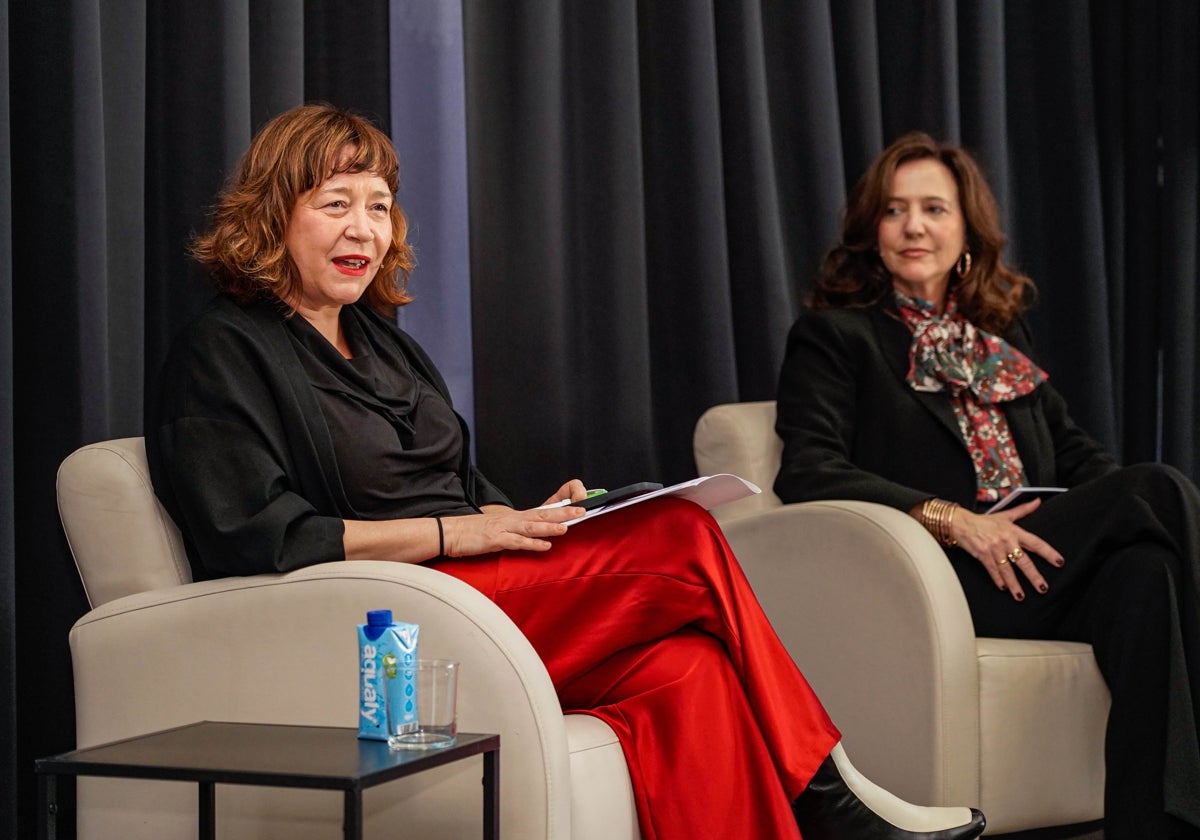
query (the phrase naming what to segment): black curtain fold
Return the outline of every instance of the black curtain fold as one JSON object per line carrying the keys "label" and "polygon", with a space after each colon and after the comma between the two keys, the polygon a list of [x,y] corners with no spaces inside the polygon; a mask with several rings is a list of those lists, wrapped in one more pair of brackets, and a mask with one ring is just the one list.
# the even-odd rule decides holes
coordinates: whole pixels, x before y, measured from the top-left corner
{"label": "black curtain fold", "polygon": [[131,435],[140,432],[143,391],[144,233],[144,116],[146,19],[139,0],[112,0],[96,6],[98,17],[85,20],[89,28],[82,36],[90,43],[86,67],[77,68],[88,80],[87,103],[74,109],[80,123],[76,146],[87,158],[79,171],[81,192],[87,191],[87,205],[77,207],[82,234],[74,276],[87,279],[81,286],[81,320],[77,332],[86,339],[80,353],[96,362],[81,384],[84,428],[101,435]]}
{"label": "black curtain fold", "polygon": [[[565,129],[565,49],[562,14],[557,5],[535,8],[521,3],[512,8],[490,3],[465,3],[464,21],[474,369],[476,383],[477,453],[485,472],[490,460],[504,462],[509,495],[529,504],[551,492],[536,476],[553,460],[566,467],[586,430],[606,425],[573,413],[579,425],[542,422],[543,418],[569,416],[569,383],[593,374],[579,365],[580,344],[570,332],[569,267],[564,228],[567,213]],[[507,390],[478,384],[480,377],[507,382]],[[476,218],[488,218],[487,236],[479,236]],[[605,238],[606,225],[600,224],[593,234]],[[497,130],[508,125],[521,125],[520,131]],[[529,313],[536,309],[536,329],[529,322]],[[616,208],[606,208],[605,216],[621,212]]]}
{"label": "black curtain fold", "polygon": [[[832,123],[840,128],[840,144],[845,160],[841,173],[845,190],[849,189],[883,147],[884,130],[879,85],[881,68],[878,44],[879,37],[874,0],[848,0],[848,2],[828,4],[833,27],[826,38],[834,54],[833,66],[836,74],[838,93],[836,116]],[[834,32],[858,32],[861,37],[844,39],[834,46]],[[794,33],[790,42],[794,45],[800,33]]]}
{"label": "black curtain fold", "polygon": [[[301,4],[284,0],[270,0],[277,17],[302,5],[304,94],[307,101],[321,101],[356,110],[386,131],[390,131],[389,3],[385,0],[349,3],[326,0],[306,0]],[[291,106],[286,104],[269,115]],[[289,34],[294,34],[294,26],[289,26]],[[278,31],[273,31],[270,37],[278,37]]]}
{"label": "black curtain fold", "polygon": [[210,4],[148,4],[145,121],[145,322],[146,365],[143,372],[148,403],[156,399],[158,370],[172,337],[213,294],[200,268],[186,257],[186,242],[203,226],[209,206],[251,136],[250,33],[248,10],[245,0],[218,0]]}
{"label": "black curtain fold", "polygon": [[[306,58],[305,36],[307,6],[294,0],[255,0],[249,8],[249,36],[251,45],[249,85],[251,134],[274,116],[304,100],[306,80],[305,70]],[[376,88],[365,86],[361,89],[368,98],[377,96]]]}
{"label": "black curtain fold", "polygon": [[[569,458],[576,463],[638,463],[645,457],[638,447],[644,441],[657,439],[652,414],[646,411],[652,392],[648,368],[638,362],[651,354],[651,339],[647,317],[646,198],[642,152],[642,115],[636,107],[640,82],[637,4],[631,1],[580,5],[564,18],[560,35],[568,61],[563,64],[562,109],[564,135],[561,194],[568,200],[563,217],[544,232],[560,238],[571,257],[571,270],[556,279],[563,286],[566,345],[556,350],[567,368],[561,386],[582,421],[565,429]],[[538,504],[558,485],[539,487],[528,500]],[[491,416],[485,411],[478,415],[485,434]],[[488,312],[476,310],[472,323],[490,319]],[[613,487],[622,476],[614,474],[603,480]],[[603,425],[583,420],[605,416]],[[621,346],[622,352],[593,351]],[[604,73],[591,72],[596,65],[608,68]]]}
{"label": "black curtain fold", "polygon": [[79,443],[105,436],[112,429],[109,396],[127,372],[114,373],[109,352],[111,340],[121,338],[108,327],[110,255],[120,246],[106,242],[107,215],[104,107],[106,91],[100,67],[105,35],[95,3],[49,2],[17,5],[9,9],[11,202],[22,211],[13,214],[10,231],[14,242],[12,295],[13,347],[23,351],[15,362],[12,389],[4,402],[14,408],[14,453],[13,470],[15,541],[13,566],[16,585],[14,635],[18,639],[15,687],[19,724],[16,745],[17,836],[29,836],[34,824],[32,765],[37,755],[73,747],[73,696],[66,631],[87,606],[57,519],[53,482],[58,462]]}
{"label": "black curtain fold", "polygon": [[[877,81],[886,142],[912,127],[918,127],[936,137],[954,139],[961,137],[959,118],[959,64],[956,9],[961,5],[952,0],[938,0],[934,2],[903,4],[882,2],[875,5],[876,28],[880,35],[877,44],[880,68]],[[854,34],[840,32],[839,42]],[[855,180],[861,174],[860,170],[852,175]]]}
{"label": "black curtain fold", "polygon": [[[788,197],[787,184],[780,176],[780,167],[794,158],[778,149],[774,119],[788,119],[794,103],[788,102],[778,114],[779,98],[773,95],[767,48],[770,20],[756,4],[717,4],[716,9],[718,96],[715,111],[719,116],[724,162],[716,172],[724,199],[725,227],[721,234],[729,251],[728,276],[755,278],[755,283],[728,283],[727,278],[714,278],[730,290],[730,317],[735,326],[732,349],[736,363],[735,395],[769,393],[775,386],[770,361],[782,352],[777,336],[786,329],[793,296],[787,279],[790,269],[789,238],[784,228],[782,201]],[[692,377],[685,376],[675,379],[696,398],[673,401],[678,418],[671,435],[661,443],[670,448],[674,441],[690,439],[694,417],[711,402],[687,384]],[[684,371],[691,365],[687,337],[695,325],[676,322],[671,326],[680,342],[672,371]],[[759,320],[761,329],[748,331],[735,328],[751,317]],[[672,213],[680,208],[667,196]]]}
{"label": "black curtain fold", "polygon": [[[732,342],[733,332],[729,311],[730,291],[712,281],[727,274],[730,255],[725,237],[726,215],[720,181],[710,176],[722,169],[726,147],[720,130],[717,69],[715,62],[717,34],[710,3],[694,3],[683,17],[664,14],[661,6],[649,5],[642,8],[638,40],[641,92],[635,91],[642,128],[640,153],[645,187],[645,228],[640,238],[644,240],[647,314],[651,358],[668,364],[685,349],[715,374],[716,381],[728,381],[736,375],[735,359],[724,349]],[[672,320],[681,325],[703,323],[707,340],[670,330]],[[696,247],[681,251],[663,247],[690,234]],[[600,236],[601,246],[612,250],[621,247],[619,240]],[[674,212],[679,206],[690,208],[687,214]]]}
{"label": "black curtain fold", "polygon": [[1165,4],[1162,16],[1162,215],[1161,240],[1163,289],[1159,299],[1159,311],[1163,326],[1163,359],[1162,378],[1163,434],[1161,458],[1169,463],[1200,467],[1200,398],[1196,384],[1200,379],[1200,341],[1197,337],[1197,324],[1200,320],[1200,296],[1196,293],[1200,266],[1197,261],[1200,242],[1200,125],[1200,56],[1194,35],[1200,30],[1200,8],[1195,3],[1177,0]]}
{"label": "black curtain fold", "polygon": [[1111,338],[1107,315],[1107,277],[1103,259],[1105,234],[1101,212],[1090,33],[1092,24],[1086,3],[1064,3],[1045,6],[1007,5],[1005,18],[1008,92],[1008,142],[1006,152],[1010,182],[1009,232],[1017,265],[1037,281],[1040,294],[1031,315],[1042,362],[1078,417],[1096,437],[1114,449],[1117,439],[1112,399],[1113,378],[1109,358],[1094,351],[1107,346]]}
{"label": "black curtain fold", "polygon": [[1008,135],[1008,87],[1004,5],[997,3],[958,4],[959,101],[957,105],[962,134],[956,139],[977,155],[987,170],[987,174],[1001,212],[1002,225],[1007,231],[1010,227],[1009,159],[1005,153]]}
{"label": "black curtain fold", "polygon": [[[18,773],[17,664],[15,538],[15,481],[0,478],[0,693],[0,836],[17,837]],[[13,282],[14,278],[12,224],[10,102],[9,10],[7,0],[0,0],[0,476],[13,477],[15,443],[13,398],[14,392]]]}
{"label": "black curtain fold", "polygon": [[1159,4],[1142,9],[1133,3],[1107,3],[1093,10],[1093,54],[1108,58],[1095,64],[1097,84],[1094,97],[1099,129],[1100,182],[1106,237],[1103,250],[1108,280],[1111,365],[1114,371],[1113,412],[1120,450],[1128,461],[1155,460],[1161,451],[1159,401],[1158,291],[1161,260],[1156,238],[1160,223],[1158,209],[1159,122]]}
{"label": "black curtain fold", "polygon": [[[732,255],[724,234],[728,219],[721,182],[711,176],[722,169],[729,148],[719,124],[718,28],[711,3],[693,3],[682,16],[668,13],[659,5],[643,4],[639,11],[638,60],[641,88],[633,92],[635,109],[642,122],[641,145],[645,191],[644,209],[645,287],[635,297],[644,307],[638,327],[648,335],[650,351],[642,360],[630,359],[645,370],[645,413],[652,424],[654,448],[685,433],[686,413],[675,409],[691,400],[733,398],[727,384],[736,378],[736,353],[730,350],[733,337],[730,290],[712,281],[727,274]],[[635,465],[613,461],[608,477],[592,477],[585,463],[558,466],[606,487],[652,476],[657,464],[647,458]],[[713,372],[713,377],[702,382],[669,375],[684,358]],[[620,322],[609,325],[615,334],[609,347],[623,353]],[[599,244],[611,250],[624,250],[621,239],[602,237]],[[671,248],[669,243],[689,237],[694,246],[684,250]],[[608,384],[626,403],[624,389],[619,382]]]}

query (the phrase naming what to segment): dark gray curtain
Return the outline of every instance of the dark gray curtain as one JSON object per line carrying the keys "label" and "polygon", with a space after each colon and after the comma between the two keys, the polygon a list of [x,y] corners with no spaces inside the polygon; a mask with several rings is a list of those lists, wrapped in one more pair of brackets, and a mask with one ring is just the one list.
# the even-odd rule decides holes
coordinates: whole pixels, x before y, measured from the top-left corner
{"label": "dark gray curtain", "polygon": [[671,482],[693,474],[689,434],[700,412],[720,401],[772,398],[785,335],[824,252],[833,243],[846,190],[885,144],[913,128],[966,145],[983,161],[1002,207],[1010,240],[1009,259],[1033,276],[1042,291],[1032,314],[1042,359],[1084,425],[1128,461],[1163,459],[1194,474],[1199,464],[1196,437],[1196,8],[1185,0],[995,3],[753,0],[679,3],[662,0],[505,4],[465,2],[477,404],[480,466],[524,503],[539,500],[569,474],[604,487],[647,478]]}
{"label": "dark gray curtain", "polygon": [[[386,0],[360,5],[372,29],[328,31],[314,38],[305,25],[346,17],[337,0],[219,0],[209,3],[157,3],[144,0],[40,0],[1,5],[4,55],[0,135],[5,151],[0,183],[0,267],[3,274],[0,331],[5,350],[0,371],[0,465],[0,614],[4,679],[2,763],[0,837],[36,836],[34,758],[74,747],[73,698],[67,633],[87,606],[58,521],[54,490],[56,465],[75,448],[95,440],[141,434],[143,395],[154,392],[159,363],[173,333],[212,293],[186,256],[185,246],[257,125],[280,111],[309,99],[329,100],[389,121]],[[306,62],[306,44],[320,43],[320,68]]]}
{"label": "dark gray curtain", "polygon": [[11,176],[10,156],[9,59],[8,39],[9,17],[7,0],[0,0],[0,476],[7,477],[0,480],[0,693],[0,781],[0,836],[17,837],[17,707],[16,612],[15,545],[15,482],[7,478],[13,475],[13,453],[15,446],[13,423],[13,319],[12,290],[13,286]]}
{"label": "dark gray curtain", "polygon": [[1200,343],[1197,339],[1197,325],[1200,321],[1200,297],[1197,292],[1200,252],[1200,123],[1200,56],[1196,36],[1200,29],[1200,5],[1181,1],[1164,6],[1161,23],[1162,159],[1159,246],[1163,261],[1159,269],[1162,287],[1156,302],[1162,325],[1163,432],[1161,449],[1163,460],[1189,468],[1193,476],[1200,471],[1200,388]]}
{"label": "dark gray curtain", "polygon": [[[127,4],[113,4],[111,17],[89,2],[13,3],[9,18],[11,195],[14,211],[9,229],[14,242],[12,291],[14,379],[5,401],[14,411],[15,458],[11,477],[14,493],[17,667],[14,684],[19,715],[16,745],[17,837],[32,831],[32,762],[37,755],[73,746],[72,692],[67,631],[86,605],[56,517],[53,477],[58,461],[85,440],[137,433],[140,413],[141,348],[140,263],[140,162],[137,149],[127,150],[126,140],[137,141],[142,126],[138,109],[125,109],[121,88],[141,75],[141,40],[135,37],[145,19]],[[120,57],[102,63],[105,46]],[[131,45],[125,41],[122,26],[135,32]]]}

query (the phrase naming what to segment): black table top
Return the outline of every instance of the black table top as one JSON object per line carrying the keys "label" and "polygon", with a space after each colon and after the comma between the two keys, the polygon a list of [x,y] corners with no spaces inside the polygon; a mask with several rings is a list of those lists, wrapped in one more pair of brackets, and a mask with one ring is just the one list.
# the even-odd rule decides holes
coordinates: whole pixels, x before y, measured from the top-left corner
{"label": "black table top", "polygon": [[205,721],[102,745],[76,750],[37,760],[35,770],[44,774],[91,775],[348,790],[363,789],[396,778],[499,748],[499,735],[459,732],[455,746],[431,750],[390,749],[384,741],[358,740],[356,728],[323,727]]}

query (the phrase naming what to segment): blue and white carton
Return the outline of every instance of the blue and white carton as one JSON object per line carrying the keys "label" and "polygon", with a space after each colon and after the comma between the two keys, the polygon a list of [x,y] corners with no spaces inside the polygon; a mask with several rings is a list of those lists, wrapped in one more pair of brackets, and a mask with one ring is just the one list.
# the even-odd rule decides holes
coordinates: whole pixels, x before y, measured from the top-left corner
{"label": "blue and white carton", "polygon": [[367,613],[367,623],[358,625],[360,675],[359,679],[360,695],[359,738],[390,741],[398,736],[418,729],[416,683],[419,625],[393,621],[392,610],[374,610]]}

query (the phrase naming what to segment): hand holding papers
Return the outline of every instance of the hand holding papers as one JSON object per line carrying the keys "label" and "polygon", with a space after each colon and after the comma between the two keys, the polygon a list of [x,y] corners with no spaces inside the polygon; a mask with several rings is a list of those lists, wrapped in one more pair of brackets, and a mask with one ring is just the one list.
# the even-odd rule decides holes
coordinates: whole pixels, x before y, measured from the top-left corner
{"label": "hand holding papers", "polygon": [[651,499],[669,497],[687,499],[707,509],[751,495],[760,493],[761,489],[752,483],[732,474],[719,474],[711,476],[706,476],[648,492],[590,510],[583,516],[565,523],[569,526],[626,507],[642,503]]}
{"label": "hand holding papers", "polygon": [[1023,487],[1016,488],[986,511],[987,514],[995,513],[1015,505],[1030,501],[1035,498],[1047,498],[1058,493],[1064,492],[1067,488],[1059,487]]}

